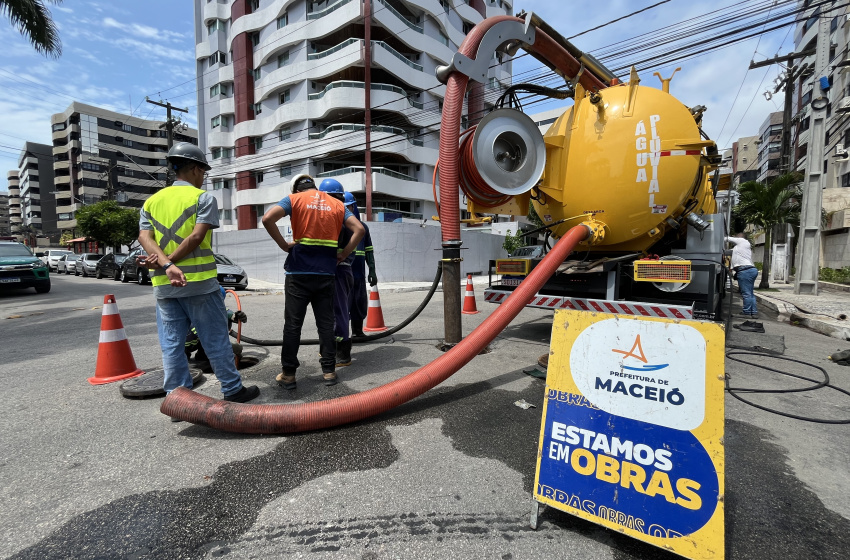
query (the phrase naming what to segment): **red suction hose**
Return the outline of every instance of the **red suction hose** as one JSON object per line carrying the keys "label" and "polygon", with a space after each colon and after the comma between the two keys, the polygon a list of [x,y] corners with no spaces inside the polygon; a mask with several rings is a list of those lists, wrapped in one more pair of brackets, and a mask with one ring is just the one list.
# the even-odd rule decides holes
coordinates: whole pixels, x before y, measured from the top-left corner
{"label": "red suction hose", "polygon": [[182,387],[170,393],[161,406],[161,412],[178,419],[230,432],[268,434],[291,433],[328,428],[365,419],[396,407],[424,393],[450,377],[471,360],[504,329],[529,302],[571,252],[575,245],[587,237],[590,229],[580,224],[570,229],[513,293],[477,328],[453,348],[432,362],[402,378],[377,388],[353,395],[330,400],[299,404],[263,405],[233,403],[204,396]]}

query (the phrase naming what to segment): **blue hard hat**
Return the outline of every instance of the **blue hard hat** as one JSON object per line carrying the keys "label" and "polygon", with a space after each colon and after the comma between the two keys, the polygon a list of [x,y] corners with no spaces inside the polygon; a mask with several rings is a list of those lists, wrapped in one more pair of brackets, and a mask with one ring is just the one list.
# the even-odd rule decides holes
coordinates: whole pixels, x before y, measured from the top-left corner
{"label": "blue hard hat", "polygon": [[344,204],[347,206],[356,204],[356,202],[355,198],[353,194],[349,192],[345,192],[344,197]]}
{"label": "blue hard hat", "polygon": [[331,194],[344,194],[344,190],[340,182],[332,178],[324,179],[320,185],[319,190]]}

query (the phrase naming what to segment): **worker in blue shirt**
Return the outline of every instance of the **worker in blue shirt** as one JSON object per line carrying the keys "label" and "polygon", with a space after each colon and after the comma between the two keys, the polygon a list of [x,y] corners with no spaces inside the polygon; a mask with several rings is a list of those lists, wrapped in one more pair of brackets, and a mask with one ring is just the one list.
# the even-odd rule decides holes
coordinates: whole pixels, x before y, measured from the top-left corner
{"label": "worker in blue shirt", "polygon": [[[349,302],[352,336],[364,337],[363,327],[368,311],[368,296],[366,286],[367,279],[370,286],[377,286],[377,277],[372,242],[368,225],[361,221],[365,231],[365,235],[356,248],[354,261],[352,265],[352,270],[354,282]],[[345,204],[359,220],[360,216],[354,197],[351,193],[345,192]],[[365,270],[368,264],[368,278]]]}

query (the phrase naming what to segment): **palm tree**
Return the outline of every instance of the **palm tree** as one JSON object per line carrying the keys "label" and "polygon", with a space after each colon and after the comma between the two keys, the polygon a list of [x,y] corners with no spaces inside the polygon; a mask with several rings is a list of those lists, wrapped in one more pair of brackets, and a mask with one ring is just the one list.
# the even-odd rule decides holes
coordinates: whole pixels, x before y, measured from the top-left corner
{"label": "palm tree", "polygon": [[[56,26],[52,19],[49,11],[42,0],[0,0],[0,14],[8,16],[12,24],[30,41],[37,52],[54,59],[61,55],[61,44]],[[63,0],[45,0],[53,4],[59,4]]]}
{"label": "palm tree", "polygon": [[769,280],[771,253],[771,235],[773,226],[781,224],[799,224],[800,209],[800,201],[802,196],[801,181],[803,176],[798,173],[792,172],[775,177],[771,182],[765,184],[754,181],[745,182],[738,187],[739,201],[736,209],[738,214],[749,223],[763,229],[765,236],[763,266],[759,288],[764,289],[769,288]]}

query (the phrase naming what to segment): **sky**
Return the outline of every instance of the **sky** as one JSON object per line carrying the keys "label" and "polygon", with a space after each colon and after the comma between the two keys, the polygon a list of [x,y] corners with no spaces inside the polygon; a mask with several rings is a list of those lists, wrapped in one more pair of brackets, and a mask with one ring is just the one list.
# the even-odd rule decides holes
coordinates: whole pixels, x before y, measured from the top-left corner
{"label": "sky", "polygon": [[[6,94],[0,98],[0,191],[7,190],[6,171],[16,168],[18,155],[25,141],[51,144],[50,115],[63,111],[75,100],[143,118],[164,119],[166,110],[144,102],[145,96],[190,109],[184,120],[196,128],[196,114],[193,1],[187,0],[66,0],[60,5],[48,4],[60,31],[63,53],[57,61],[40,56],[7,20],[0,22],[0,88]],[[678,65],[683,68],[672,81],[670,92],[688,106],[705,105],[704,130],[723,148],[729,148],[738,137],[755,135],[768,113],[781,110],[781,94],[768,101],[762,94],[782,69],[776,66],[748,71],[748,63],[793,51],[793,32],[785,28],[659,70],[666,79]],[[515,0],[514,11],[534,11],[567,38],[658,2],[654,0]],[[592,54],[594,50],[732,4],[735,0],[671,0],[640,14],[572,39],[577,47]],[[532,76],[543,71],[530,56],[514,62],[514,74]],[[542,103],[527,109],[531,113],[558,107],[558,103]],[[648,72],[641,75],[643,85],[659,86],[657,79]]]}

